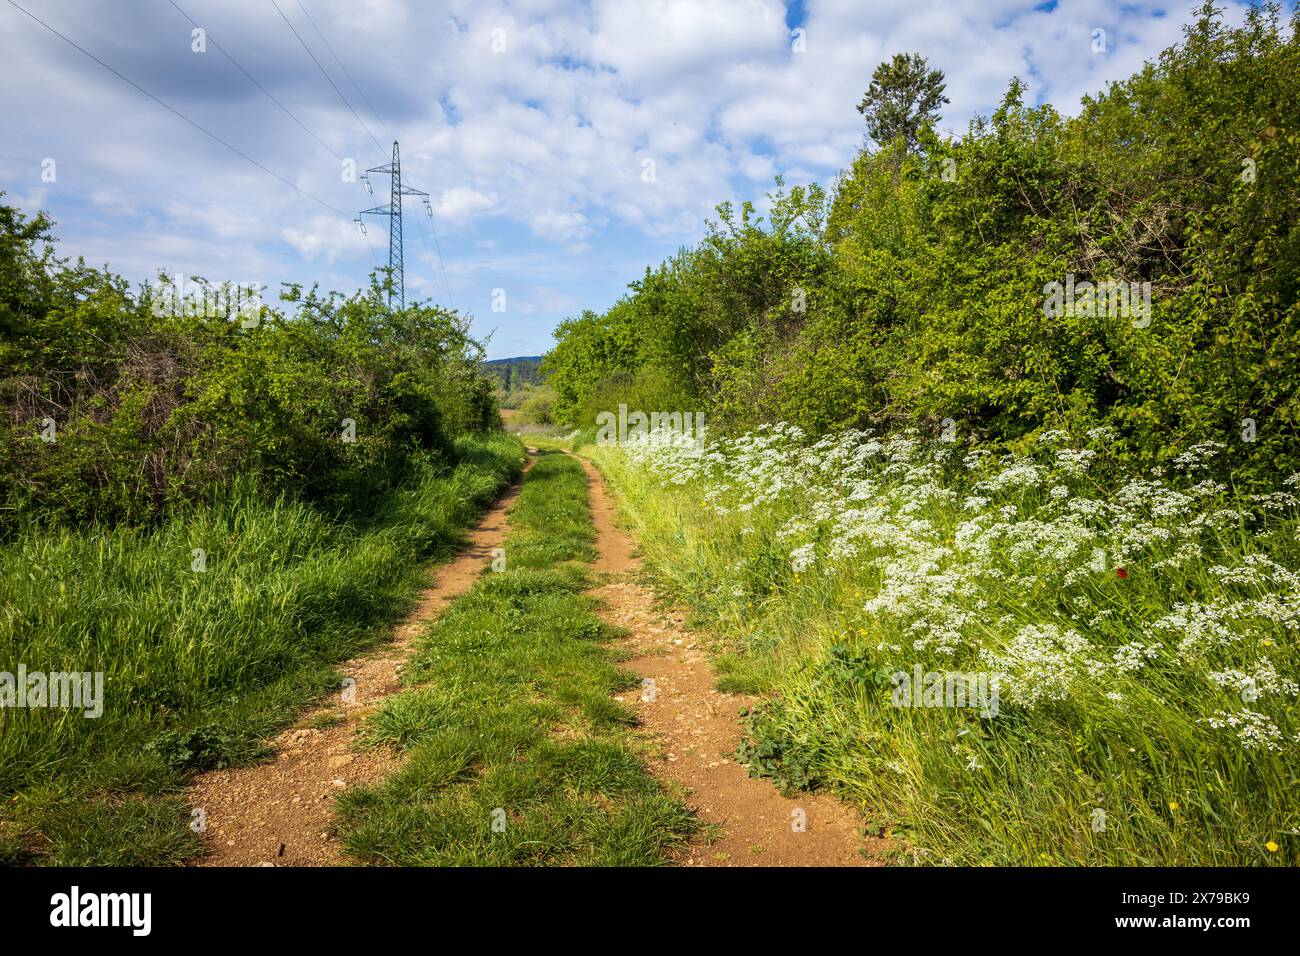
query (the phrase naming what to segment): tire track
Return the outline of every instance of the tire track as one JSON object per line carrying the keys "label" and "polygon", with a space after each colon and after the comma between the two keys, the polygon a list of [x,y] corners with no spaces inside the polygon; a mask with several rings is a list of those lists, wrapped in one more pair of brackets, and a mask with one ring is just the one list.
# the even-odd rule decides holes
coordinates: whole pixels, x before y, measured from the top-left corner
{"label": "tire track", "polygon": [[853,808],[829,794],[803,794],[785,798],[766,780],[753,778],[733,758],[742,734],[739,711],[757,699],[718,691],[708,653],[684,626],[684,614],[655,611],[655,593],[635,581],[640,565],[630,537],[615,525],[615,509],[598,469],[583,458],[599,552],[594,568],[606,576],[603,584],[589,592],[603,601],[606,621],[630,632],[624,644],[636,657],[625,666],[654,685],[618,697],[634,708],[651,744],[650,768],[658,777],[687,788],[689,804],[705,824],[715,824],[712,842],[696,841],[676,862],[689,866],[878,866],[886,840],[862,835],[862,818]]}
{"label": "tire track", "polygon": [[445,607],[472,587],[505,539],[507,511],[519,495],[523,476],[516,480],[478,522],[457,558],[431,568],[435,583],[422,592],[414,609],[395,631],[394,641],[339,666],[343,675],[356,683],[308,712],[271,742],[275,752],[269,761],[246,767],[214,771],[201,775],[188,791],[189,806],[203,810],[206,830],[203,836],[209,854],[192,862],[199,866],[323,866],[344,864],[340,845],[332,831],[333,798],[344,789],[376,781],[397,769],[401,759],[384,748],[354,749],[354,742],[364,720],[400,687],[401,670],[415,651],[416,639]]}

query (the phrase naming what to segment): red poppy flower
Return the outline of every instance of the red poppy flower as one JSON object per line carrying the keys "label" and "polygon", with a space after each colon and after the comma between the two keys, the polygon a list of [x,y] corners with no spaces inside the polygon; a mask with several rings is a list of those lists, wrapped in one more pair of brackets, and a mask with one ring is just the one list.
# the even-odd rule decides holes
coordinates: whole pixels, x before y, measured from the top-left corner
{"label": "red poppy flower", "polygon": [[1128,577],[1128,571],[1123,567],[1116,567],[1116,576],[1121,579],[1124,579]]}

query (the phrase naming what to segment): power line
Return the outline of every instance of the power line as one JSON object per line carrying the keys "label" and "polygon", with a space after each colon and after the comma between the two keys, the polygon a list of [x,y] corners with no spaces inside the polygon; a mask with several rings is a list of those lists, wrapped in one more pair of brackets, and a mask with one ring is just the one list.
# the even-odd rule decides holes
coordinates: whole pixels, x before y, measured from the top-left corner
{"label": "power line", "polygon": [[[444,261],[441,252],[439,239],[433,217],[432,207],[426,199],[426,207],[428,224],[432,232],[440,270],[448,299],[448,305],[453,307],[452,295],[446,273]],[[421,238],[423,242],[423,232]]]}
{"label": "power line", "polygon": [[13,0],[6,0],[9,4],[140,92],[147,96],[164,108],[213,140],[290,188],[326,208],[342,216],[347,217],[345,212],[291,182],[210,131],[117,70],[29,11]]}
{"label": "power line", "polygon": [[360,95],[363,101],[378,123],[382,126],[387,128],[391,138],[396,139],[390,124],[383,120],[365,95],[364,91],[352,76],[310,14],[300,0],[296,0],[297,4],[338,65]]}
{"label": "power line", "polygon": [[[310,135],[324,148],[342,163],[343,158],[295,115],[254,77],[223,47],[208,33],[205,38],[215,47],[260,90],[301,128]],[[173,0],[169,0],[172,6],[196,28],[204,29]]]}
{"label": "power line", "polygon": [[[205,31],[205,38],[211,41],[216,48],[273,102],[340,162],[345,162],[342,157],[309,128],[254,77],[223,47]],[[363,226],[362,233],[369,250],[372,262],[378,267],[379,261],[372,244]],[[173,0],[169,0],[172,6],[196,28],[204,29]]]}
{"label": "power line", "polygon": [[[392,132],[391,124],[383,120],[368,99],[363,89],[348,70],[301,0],[294,0],[326,47],[332,57],[360,95],[366,106],[380,125],[388,128],[391,136]],[[432,232],[440,271],[450,304],[451,292],[440,247],[439,239],[432,214],[432,210],[426,197],[425,208],[428,213],[429,225]],[[428,249],[422,229],[419,233],[422,244]],[[392,137],[396,142],[396,135]]]}
{"label": "power line", "polygon": [[277,0],[271,0],[272,4],[316,65],[362,128],[372,140],[381,153],[385,152],[384,148],[374,136],[339,88],[334,82],[310,48],[278,5]]}
{"label": "power line", "polygon": [[367,232],[363,226],[362,231],[363,238],[364,237],[372,259],[377,269],[381,266],[380,261]]}

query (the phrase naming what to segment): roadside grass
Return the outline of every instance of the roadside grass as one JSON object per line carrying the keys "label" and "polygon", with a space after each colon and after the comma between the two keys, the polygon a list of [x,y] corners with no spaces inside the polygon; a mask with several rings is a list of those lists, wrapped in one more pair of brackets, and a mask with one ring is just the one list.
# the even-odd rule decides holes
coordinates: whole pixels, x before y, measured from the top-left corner
{"label": "roadside grass", "polygon": [[381,784],[350,790],[339,798],[341,834],[349,854],[363,863],[398,865],[654,865],[664,862],[667,849],[684,844],[696,827],[692,815],[651,776],[629,743],[635,715],[610,695],[637,687],[637,678],[618,666],[619,655],[606,645],[617,634],[595,615],[596,602],[581,592],[592,585],[586,564],[595,557],[585,475],[578,460],[556,453],[543,453],[528,473],[518,503],[511,509],[504,572],[488,573],[432,625],[402,679],[412,688],[390,698],[368,723],[366,742],[405,754],[404,766]]}
{"label": "roadside grass", "polygon": [[[266,755],[265,741],[312,700],[339,686],[335,664],[384,639],[418,593],[423,564],[453,554],[467,528],[522,467],[523,449],[512,437],[499,435],[458,440],[455,469],[427,467],[380,503],[364,522],[338,522],[302,504],[266,501],[244,489],[155,529],[25,533],[0,548],[0,670],[104,672],[102,717],[55,709],[0,709],[0,864],[107,865],[176,864],[201,852],[181,790],[199,770],[252,763]],[[203,549],[207,569],[195,572],[196,549]]]}
{"label": "roadside grass", "polygon": [[[980,659],[952,660],[914,649],[914,641],[931,633],[945,598],[936,571],[909,595],[924,626],[862,611],[891,581],[866,558],[792,569],[790,552],[810,539],[821,551],[844,539],[802,531],[815,508],[808,485],[792,485],[752,508],[701,479],[675,484],[661,464],[640,467],[618,448],[582,449],[601,468],[640,545],[657,590],[687,604],[720,645],[718,687],[765,698],[750,714],[741,759],[785,789],[829,789],[853,801],[909,847],[905,858],[918,863],[1025,865],[1296,865],[1300,857],[1300,779],[1288,755],[1295,746],[1294,701],[1267,692],[1271,665],[1282,678],[1297,672],[1288,596],[1271,596],[1262,576],[1246,570],[1297,566],[1296,519],[1284,513],[1197,532],[1188,518],[1183,536],[1199,533],[1205,556],[1176,564],[1158,529],[1180,519],[1144,519],[1138,530],[1150,544],[1132,550],[1123,579],[1112,564],[1062,587],[1050,560],[994,550],[980,561],[1005,569],[1005,585],[984,591],[966,626],[993,653],[1003,652],[1020,629],[1050,621],[1089,636],[1089,654],[1110,654],[1138,640],[1159,650],[1141,671],[1105,669],[1093,679],[1051,666],[1041,680],[1070,679],[1068,696],[1026,705],[1007,687],[997,719],[983,720],[972,709],[892,707],[889,673],[912,658],[937,671],[980,669]],[[1282,731],[1277,751],[1252,746],[1210,726],[1205,716],[1243,706],[1270,709]],[[909,530],[924,521],[941,548],[971,513],[927,490],[934,500],[906,512]],[[1203,671],[1258,673],[1260,701],[1204,680]],[[1221,631],[1206,622],[1211,609],[1247,607],[1237,618],[1225,612],[1221,646],[1179,657],[1180,645]],[[1038,508],[1036,492],[1014,488],[1022,509]],[[868,504],[889,501],[894,487],[883,480]],[[866,537],[872,559],[888,546]],[[1227,499],[1215,515],[1229,516],[1235,503]]]}

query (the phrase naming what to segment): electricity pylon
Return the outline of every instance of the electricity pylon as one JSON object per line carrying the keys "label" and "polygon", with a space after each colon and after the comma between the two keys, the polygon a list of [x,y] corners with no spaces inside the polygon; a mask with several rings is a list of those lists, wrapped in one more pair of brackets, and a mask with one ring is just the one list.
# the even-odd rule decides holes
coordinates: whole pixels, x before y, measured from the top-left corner
{"label": "electricity pylon", "polygon": [[362,177],[367,189],[373,196],[373,188],[369,179],[369,173],[386,173],[390,175],[390,204],[363,210],[361,214],[388,216],[390,220],[390,238],[389,261],[391,281],[388,303],[391,310],[395,297],[399,308],[404,308],[404,271],[402,201],[403,196],[420,196],[428,208],[428,193],[402,184],[398,141],[393,142],[392,162],[382,166],[368,169]]}

